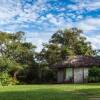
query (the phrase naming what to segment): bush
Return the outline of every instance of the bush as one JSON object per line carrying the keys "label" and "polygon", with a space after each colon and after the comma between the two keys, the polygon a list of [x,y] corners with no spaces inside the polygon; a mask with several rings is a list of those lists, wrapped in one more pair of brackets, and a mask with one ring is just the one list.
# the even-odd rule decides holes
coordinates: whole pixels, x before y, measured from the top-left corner
{"label": "bush", "polygon": [[19,84],[21,83],[12,77],[10,77],[10,75],[6,72],[0,72],[0,85],[4,86],[13,85]]}
{"label": "bush", "polygon": [[89,72],[89,82],[100,82],[100,68],[98,67],[94,67],[90,69]]}
{"label": "bush", "polygon": [[56,71],[50,69],[46,69],[42,71],[42,77],[40,78],[42,78],[41,82],[44,83],[52,83],[56,82],[56,76],[57,78],[56,73]]}
{"label": "bush", "polygon": [[9,83],[9,75],[5,72],[1,72],[0,75],[0,84],[3,86],[7,86]]}
{"label": "bush", "polygon": [[27,84],[40,83],[55,83],[56,81],[56,71],[55,71],[51,69],[47,68],[48,69],[41,69],[43,70],[35,69],[23,70],[18,73],[17,78],[18,81],[23,84]]}

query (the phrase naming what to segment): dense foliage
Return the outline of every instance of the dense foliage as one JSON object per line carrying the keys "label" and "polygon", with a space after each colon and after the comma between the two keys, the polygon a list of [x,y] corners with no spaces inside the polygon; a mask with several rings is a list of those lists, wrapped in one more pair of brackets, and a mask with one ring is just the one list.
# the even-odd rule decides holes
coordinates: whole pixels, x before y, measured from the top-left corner
{"label": "dense foliage", "polygon": [[[43,48],[40,53],[37,53],[35,50],[36,46],[31,43],[25,41],[25,33],[23,32],[10,33],[4,32],[0,32],[0,80],[1,84],[13,84],[28,83],[32,83],[55,82],[56,80],[56,70],[55,70],[51,68],[53,64],[73,56],[78,55],[94,55],[98,56],[99,52],[99,50],[97,51],[93,51],[91,46],[90,42],[87,42],[85,37],[83,35],[81,30],[76,28],[72,28],[70,29],[60,30],[53,34],[51,38],[47,44],[43,44]],[[91,73],[93,72],[91,71],[90,71]]]}
{"label": "dense foliage", "polygon": [[39,54],[35,52],[35,48],[36,48],[33,44],[25,41],[24,36],[25,33],[21,32],[11,33],[4,32],[0,32],[0,80],[1,84],[5,85],[9,83],[10,84],[19,84],[19,82],[22,83],[36,83],[45,82],[53,79],[50,78],[54,75],[50,69],[49,70],[47,64],[43,62],[44,63],[40,63],[38,57],[39,59]]}
{"label": "dense foliage", "polygon": [[100,82],[100,68],[98,67],[94,67],[90,69],[89,72],[89,82]]}
{"label": "dense foliage", "polygon": [[44,56],[49,65],[51,65],[55,63],[65,59],[71,56],[80,55],[84,55],[89,56],[87,55],[92,55],[94,54],[94,50],[93,52],[90,42],[87,42],[85,37],[83,35],[81,30],[76,28],[72,28],[70,29],[60,30],[53,34],[48,44],[44,44],[44,47],[42,51],[42,54],[44,54]]}

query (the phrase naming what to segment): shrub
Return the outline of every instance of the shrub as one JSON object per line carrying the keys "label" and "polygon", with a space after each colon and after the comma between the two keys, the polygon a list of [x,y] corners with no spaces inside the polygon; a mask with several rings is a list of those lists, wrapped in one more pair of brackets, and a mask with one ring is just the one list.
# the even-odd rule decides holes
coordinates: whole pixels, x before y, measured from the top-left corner
{"label": "shrub", "polygon": [[89,82],[100,82],[100,68],[98,67],[94,67],[90,69],[89,72]]}
{"label": "shrub", "polygon": [[0,84],[3,86],[7,86],[9,83],[9,75],[5,72],[1,72],[0,75]]}
{"label": "shrub", "polygon": [[54,71],[50,69],[46,69],[42,71],[42,77],[40,78],[42,78],[41,82],[44,83],[52,83],[56,82],[56,71]]}

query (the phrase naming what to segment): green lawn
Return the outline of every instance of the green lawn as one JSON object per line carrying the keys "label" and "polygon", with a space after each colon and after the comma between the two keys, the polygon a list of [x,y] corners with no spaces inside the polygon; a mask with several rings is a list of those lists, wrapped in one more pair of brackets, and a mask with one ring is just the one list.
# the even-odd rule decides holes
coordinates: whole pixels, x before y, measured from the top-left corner
{"label": "green lawn", "polygon": [[0,86],[0,100],[100,100],[100,84],[88,84],[84,85],[78,84],[74,85],[76,84],[61,84],[57,85],[27,85],[11,86]]}

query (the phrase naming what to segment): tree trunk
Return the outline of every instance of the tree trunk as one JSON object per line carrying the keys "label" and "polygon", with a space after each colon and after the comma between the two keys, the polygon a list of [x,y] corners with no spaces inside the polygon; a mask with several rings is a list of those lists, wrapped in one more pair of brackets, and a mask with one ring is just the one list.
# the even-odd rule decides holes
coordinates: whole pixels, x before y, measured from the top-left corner
{"label": "tree trunk", "polygon": [[14,80],[17,80],[17,75],[19,72],[19,70],[15,71],[13,76]]}

